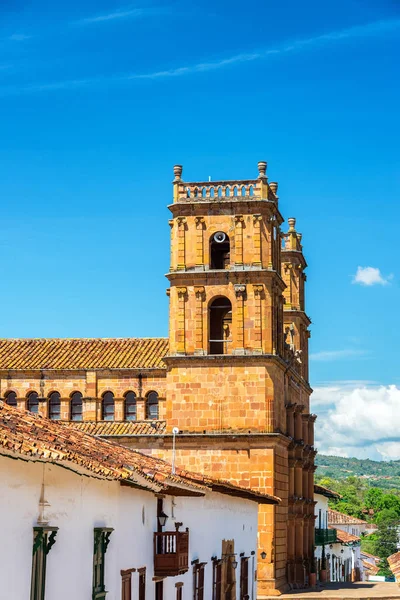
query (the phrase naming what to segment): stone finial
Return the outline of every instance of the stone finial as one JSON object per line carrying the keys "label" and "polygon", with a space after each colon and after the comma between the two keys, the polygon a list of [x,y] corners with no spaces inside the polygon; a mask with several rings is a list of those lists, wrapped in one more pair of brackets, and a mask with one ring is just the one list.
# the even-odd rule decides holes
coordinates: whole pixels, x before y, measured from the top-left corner
{"label": "stone finial", "polygon": [[296,219],[294,218],[288,218],[289,230],[290,231],[294,232],[295,231]]}
{"label": "stone finial", "polygon": [[259,160],[258,165],[259,175],[258,173],[259,178],[266,178],[267,161],[260,161]]}
{"label": "stone finial", "polygon": [[182,165],[175,165],[173,168],[174,175],[175,177],[175,181],[180,181],[181,179],[183,169]]}
{"label": "stone finial", "polygon": [[277,194],[278,188],[278,182],[270,182],[269,185],[270,188],[275,195]]}

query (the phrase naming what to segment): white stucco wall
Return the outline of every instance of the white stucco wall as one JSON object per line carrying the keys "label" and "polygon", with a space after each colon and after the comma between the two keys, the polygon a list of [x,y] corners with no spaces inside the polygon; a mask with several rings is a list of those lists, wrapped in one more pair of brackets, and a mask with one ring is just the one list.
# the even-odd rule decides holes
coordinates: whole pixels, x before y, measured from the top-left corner
{"label": "white stucco wall", "polygon": [[[93,527],[114,527],[106,557],[106,576],[107,600],[121,600],[121,569],[146,567],[146,599],[154,600],[153,563],[153,533],[156,529],[156,515],[157,501],[153,493],[120,486],[118,482],[108,482],[78,475],[59,466],[27,462],[0,456],[0,509],[3,516],[2,532],[3,536],[0,552],[1,571],[8,576],[2,578],[2,595],[11,600],[28,600],[30,591],[33,534],[32,529],[37,523],[42,481],[45,481],[45,497],[50,506],[46,513],[50,524],[59,528],[55,544],[47,557],[46,600],[86,600],[91,599],[93,559]],[[183,596],[185,600],[192,598],[192,573],[190,561],[197,558],[202,562],[207,562],[205,569],[205,599],[211,598],[212,570],[211,556],[221,557],[222,539],[234,539],[238,563],[242,551],[247,556],[257,549],[257,503],[216,493],[208,493],[204,498],[177,497],[172,512],[172,497],[164,498],[164,511],[170,517],[164,530],[175,530],[172,515],[190,529],[189,570],[184,576],[164,579],[164,600],[175,600],[175,582],[184,582]],[[138,598],[138,573],[132,573],[132,598]],[[253,573],[249,573],[250,592]],[[251,571],[254,561],[250,560],[248,565]],[[257,594],[254,585],[254,600]]]}
{"label": "white stucco wall", "polygon": [[328,527],[327,517],[328,505],[328,498],[322,495],[318,494],[314,494],[314,501],[316,501],[315,510],[314,508],[314,513],[316,517],[315,522],[315,527],[325,529]]}

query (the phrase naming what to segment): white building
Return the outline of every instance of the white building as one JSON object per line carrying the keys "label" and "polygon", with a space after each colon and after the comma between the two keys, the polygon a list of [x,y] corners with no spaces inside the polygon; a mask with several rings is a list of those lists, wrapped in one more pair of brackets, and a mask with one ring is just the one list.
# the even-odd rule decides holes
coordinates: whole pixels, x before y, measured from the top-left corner
{"label": "white building", "polygon": [[178,469],[173,473],[169,464],[105,440],[96,438],[63,425],[8,406],[0,401],[0,509],[3,516],[0,561],[3,574],[1,596],[10,600],[124,600],[220,600],[256,600],[255,568],[256,563],[258,503],[276,504],[278,499]]}
{"label": "white building", "polygon": [[[360,520],[330,509],[327,502],[331,498],[339,499],[340,495],[333,491],[316,484],[314,488],[315,514],[315,554],[317,579],[321,581],[341,582],[363,580],[363,567],[360,555],[360,539],[361,531],[365,529],[366,523]],[[352,530],[360,532],[353,535]]]}

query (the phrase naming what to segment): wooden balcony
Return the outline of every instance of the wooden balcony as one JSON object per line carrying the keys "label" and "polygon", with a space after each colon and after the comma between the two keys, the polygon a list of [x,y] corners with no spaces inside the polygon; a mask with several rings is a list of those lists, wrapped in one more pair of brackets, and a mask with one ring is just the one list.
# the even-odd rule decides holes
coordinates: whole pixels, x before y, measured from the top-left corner
{"label": "wooden balcony", "polygon": [[175,576],[180,575],[188,571],[189,567],[188,563],[189,531],[181,532],[166,532],[154,533],[154,575],[159,577],[164,576]]}
{"label": "wooden balcony", "polygon": [[335,543],[337,540],[337,533],[336,529],[327,529],[315,528],[315,545],[318,546],[322,545]]}

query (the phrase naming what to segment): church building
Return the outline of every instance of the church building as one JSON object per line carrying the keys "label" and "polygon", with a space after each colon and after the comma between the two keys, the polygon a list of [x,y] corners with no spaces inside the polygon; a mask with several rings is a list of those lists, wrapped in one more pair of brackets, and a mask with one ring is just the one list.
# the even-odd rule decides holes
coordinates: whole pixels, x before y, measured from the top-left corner
{"label": "church building", "polygon": [[176,463],[180,468],[202,473],[281,498],[279,505],[259,505],[257,563],[258,599],[307,584],[314,543],[314,415],[310,413],[308,370],[308,342],[310,321],[305,312],[305,262],[301,236],[292,217],[286,234],[281,231],[283,219],[278,207],[278,184],[267,180],[267,162],[258,162],[258,175],[255,179],[203,182],[184,182],[181,165],[174,166],[173,201],[169,206],[171,236],[169,281],[169,338],[119,339],[0,339],[0,396],[10,405],[26,408],[54,420],[70,421],[71,426]]}

